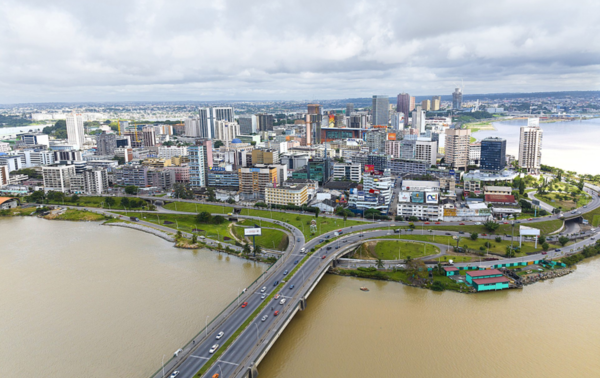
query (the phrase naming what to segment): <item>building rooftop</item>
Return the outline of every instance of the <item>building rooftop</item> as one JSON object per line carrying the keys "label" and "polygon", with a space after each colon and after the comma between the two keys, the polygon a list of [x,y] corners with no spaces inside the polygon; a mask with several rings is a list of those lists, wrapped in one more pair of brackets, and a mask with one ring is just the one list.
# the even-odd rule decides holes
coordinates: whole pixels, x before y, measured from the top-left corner
{"label": "building rooftop", "polygon": [[502,275],[502,271],[501,273],[498,269],[493,269],[489,270],[468,271],[467,272],[466,274],[472,277],[472,278],[477,277],[493,275]]}
{"label": "building rooftop", "polygon": [[512,195],[505,195],[492,194],[488,195],[485,195],[485,202],[506,203],[515,203],[515,197]]}
{"label": "building rooftop", "polygon": [[502,283],[506,282],[507,283],[511,281],[507,278],[503,276],[499,277],[495,277],[478,279],[475,279],[472,281],[478,285],[492,284],[497,283]]}
{"label": "building rooftop", "polygon": [[403,180],[402,182],[402,186],[405,187],[439,187],[439,181],[430,181],[410,180]]}
{"label": "building rooftop", "polygon": [[456,271],[460,270],[456,267],[452,266],[445,266],[447,267],[443,267],[444,271],[448,272],[451,271]]}
{"label": "building rooftop", "polygon": [[512,188],[507,186],[484,186],[484,190],[495,191],[507,191],[511,192],[512,190]]}

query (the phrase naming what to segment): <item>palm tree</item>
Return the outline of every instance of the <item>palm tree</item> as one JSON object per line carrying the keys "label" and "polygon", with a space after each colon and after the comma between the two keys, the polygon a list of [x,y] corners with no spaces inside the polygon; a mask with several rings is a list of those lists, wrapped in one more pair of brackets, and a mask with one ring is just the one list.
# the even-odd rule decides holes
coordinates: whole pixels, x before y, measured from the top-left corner
{"label": "palm tree", "polygon": [[383,269],[384,268],[384,264],[382,259],[380,258],[378,258],[376,263],[376,267],[379,269]]}
{"label": "palm tree", "polygon": [[254,249],[254,255],[255,257],[258,253],[260,255],[262,253],[262,249],[260,245],[256,245],[256,247]]}

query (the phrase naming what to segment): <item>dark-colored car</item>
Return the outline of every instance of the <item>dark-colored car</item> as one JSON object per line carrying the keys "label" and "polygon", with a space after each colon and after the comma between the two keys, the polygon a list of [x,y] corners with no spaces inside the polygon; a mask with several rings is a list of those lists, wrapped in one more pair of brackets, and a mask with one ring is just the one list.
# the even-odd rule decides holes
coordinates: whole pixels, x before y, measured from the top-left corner
{"label": "dark-colored car", "polygon": [[280,281],[275,281],[273,285],[273,286],[277,286],[279,282]]}

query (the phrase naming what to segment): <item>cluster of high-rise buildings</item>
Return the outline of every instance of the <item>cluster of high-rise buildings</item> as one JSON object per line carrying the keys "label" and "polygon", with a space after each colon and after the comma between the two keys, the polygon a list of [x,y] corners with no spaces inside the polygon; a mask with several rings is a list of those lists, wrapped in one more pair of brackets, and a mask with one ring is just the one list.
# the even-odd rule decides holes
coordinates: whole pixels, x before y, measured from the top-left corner
{"label": "cluster of high-rise buildings", "polygon": [[[489,182],[510,180],[517,175],[510,169],[513,161],[529,173],[538,173],[541,165],[542,131],[534,118],[521,130],[518,156],[506,155],[506,141],[500,138],[489,138],[473,143],[468,129],[457,128],[446,111],[462,109],[462,89],[456,88],[451,102],[443,102],[439,95],[418,102],[407,93],[399,93],[392,104],[388,95],[374,95],[370,107],[360,107],[348,102],[343,108],[326,109],[319,103],[308,104],[304,110],[281,114],[237,112],[230,106],[199,107],[192,115],[177,122],[140,122],[121,121],[86,126],[86,113],[73,112],[65,115],[67,141],[58,141],[40,132],[22,133],[14,144],[0,142],[0,184],[6,192],[20,193],[39,188],[64,192],[102,194],[132,184],[148,192],[169,191],[177,184],[184,184],[201,196],[207,187],[216,189],[217,198],[285,205],[313,205],[330,212],[340,205],[358,213],[370,208],[379,209],[383,215],[390,213],[423,218],[442,219],[449,200],[455,200],[455,188],[465,180],[465,191],[479,193]],[[39,179],[22,174],[24,168],[34,168],[43,177]],[[401,195],[393,194],[398,182],[403,181]]]}

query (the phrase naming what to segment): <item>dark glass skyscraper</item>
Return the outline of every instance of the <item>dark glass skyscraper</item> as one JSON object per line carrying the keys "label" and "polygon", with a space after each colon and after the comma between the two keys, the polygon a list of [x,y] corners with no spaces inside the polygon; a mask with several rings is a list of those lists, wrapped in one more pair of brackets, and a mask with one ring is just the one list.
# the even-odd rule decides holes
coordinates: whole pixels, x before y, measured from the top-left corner
{"label": "dark glass skyscraper", "polygon": [[501,138],[490,137],[482,140],[481,143],[481,152],[480,169],[488,171],[499,171],[505,168],[506,164],[506,140]]}
{"label": "dark glass skyscraper", "polygon": [[408,125],[408,121],[410,112],[411,111],[410,107],[411,99],[410,95],[406,93],[402,93],[397,96],[397,106],[396,111],[404,114],[404,126]]}

